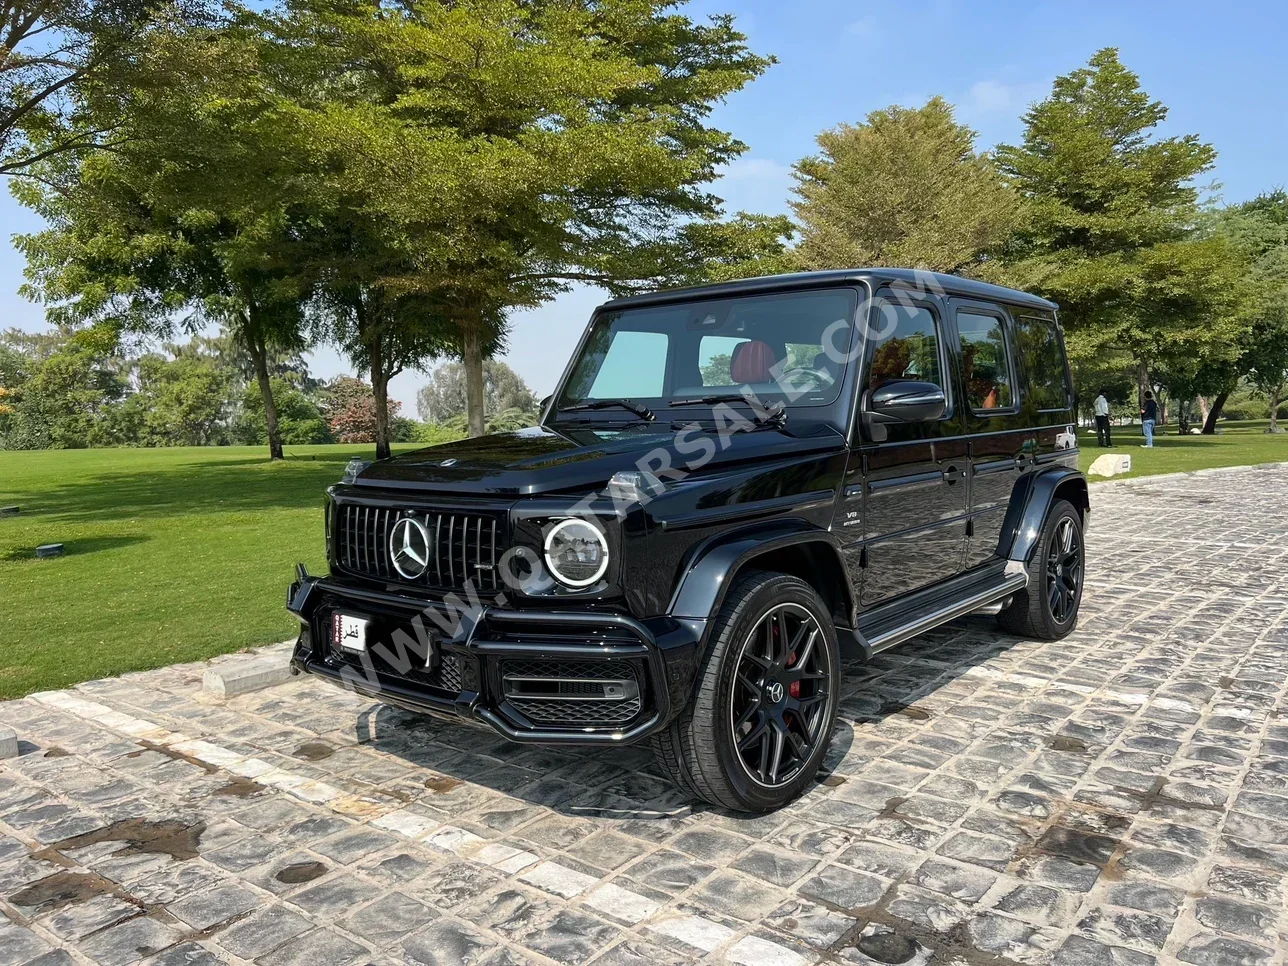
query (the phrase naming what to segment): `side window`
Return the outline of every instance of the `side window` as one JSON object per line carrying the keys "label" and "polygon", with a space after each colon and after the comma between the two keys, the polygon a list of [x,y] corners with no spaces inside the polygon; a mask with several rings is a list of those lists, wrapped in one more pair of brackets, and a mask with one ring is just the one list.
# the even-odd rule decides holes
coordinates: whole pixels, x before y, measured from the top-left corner
{"label": "side window", "polygon": [[1013,404],[1013,377],[1002,322],[998,317],[965,310],[960,310],[956,317],[961,346],[963,375],[968,405],[976,412],[1010,408]]}
{"label": "side window", "polygon": [[1067,410],[1070,406],[1065,363],[1056,326],[1050,319],[1028,316],[1021,316],[1015,319],[1016,347],[1027,377],[1026,396],[1039,410]]}
{"label": "side window", "polygon": [[586,398],[656,398],[664,395],[664,379],[667,367],[668,337],[664,333],[644,331],[623,330],[616,332],[604,355],[600,366]]}
{"label": "side window", "polygon": [[706,387],[718,386],[725,387],[735,385],[731,372],[732,353],[737,345],[749,339],[725,336],[702,336],[699,346],[699,368],[701,375],[701,386]]}
{"label": "side window", "polygon": [[941,365],[941,342],[938,320],[929,309],[921,306],[884,303],[874,336],[868,372],[867,389],[876,389],[889,381],[912,380],[934,383],[947,392]]}

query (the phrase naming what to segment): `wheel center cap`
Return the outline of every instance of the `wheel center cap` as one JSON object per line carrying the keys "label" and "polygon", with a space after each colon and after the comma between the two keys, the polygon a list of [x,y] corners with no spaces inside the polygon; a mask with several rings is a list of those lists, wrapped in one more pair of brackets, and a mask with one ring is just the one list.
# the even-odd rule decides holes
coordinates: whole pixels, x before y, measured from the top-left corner
{"label": "wheel center cap", "polygon": [[765,696],[768,702],[772,704],[776,704],[782,701],[785,692],[783,684],[777,681],[773,681],[765,686]]}
{"label": "wheel center cap", "polygon": [[1056,568],[1056,577],[1062,576],[1063,572],[1063,567],[1058,565]]}

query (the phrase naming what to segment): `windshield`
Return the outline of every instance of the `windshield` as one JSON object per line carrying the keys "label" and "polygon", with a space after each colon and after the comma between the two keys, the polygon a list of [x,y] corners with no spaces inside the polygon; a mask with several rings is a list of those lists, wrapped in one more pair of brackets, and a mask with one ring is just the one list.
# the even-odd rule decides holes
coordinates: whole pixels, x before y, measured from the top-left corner
{"label": "windshield", "polygon": [[767,406],[807,407],[829,405],[839,396],[848,361],[858,294],[853,289],[839,289],[707,300],[600,313],[574,364],[557,406],[561,409],[608,400],[626,400],[652,408],[708,402],[715,396],[739,395],[749,390]]}

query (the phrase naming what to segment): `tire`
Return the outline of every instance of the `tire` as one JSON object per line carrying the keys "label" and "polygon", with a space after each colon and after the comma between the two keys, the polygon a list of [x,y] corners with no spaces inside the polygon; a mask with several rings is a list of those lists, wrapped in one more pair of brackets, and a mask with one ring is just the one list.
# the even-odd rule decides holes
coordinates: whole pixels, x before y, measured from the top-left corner
{"label": "tire", "polygon": [[[828,609],[812,586],[799,578],[778,573],[752,572],[737,578],[712,626],[707,649],[699,664],[693,697],[678,717],[651,740],[655,757],[671,779],[691,796],[734,811],[767,812],[796,799],[813,779],[830,743],[839,699],[839,655],[836,632]],[[767,656],[777,652],[781,665]]]}
{"label": "tire", "polygon": [[[1004,630],[1021,636],[1043,640],[1058,640],[1072,632],[1076,626],[1085,577],[1085,546],[1080,515],[1071,503],[1060,499],[1051,506],[1032,559],[1027,566],[1028,584],[998,616],[998,623]],[[1056,592],[1053,586],[1057,580],[1061,585],[1057,601],[1053,603]],[[1070,539],[1073,543],[1071,550],[1066,544]],[[1071,566],[1076,564],[1076,573],[1072,573]]]}

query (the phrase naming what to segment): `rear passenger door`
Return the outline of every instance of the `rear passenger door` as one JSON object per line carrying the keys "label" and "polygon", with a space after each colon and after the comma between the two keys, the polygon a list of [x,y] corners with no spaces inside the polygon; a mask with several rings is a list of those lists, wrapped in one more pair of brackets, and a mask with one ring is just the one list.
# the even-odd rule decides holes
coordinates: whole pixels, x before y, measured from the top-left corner
{"label": "rear passenger door", "polygon": [[887,440],[878,443],[862,442],[848,469],[846,495],[863,487],[862,549],[863,558],[861,600],[865,608],[953,576],[960,568],[965,541],[967,448],[959,433],[960,419],[954,407],[955,390],[942,302],[887,293],[877,301],[878,319],[865,347],[862,392],[873,389],[890,380],[912,379],[939,384],[950,402],[944,417],[931,423],[886,424]]}
{"label": "rear passenger door", "polygon": [[1013,328],[1009,313],[1000,305],[975,300],[952,299],[950,303],[953,328],[958,348],[963,388],[961,410],[965,430],[969,437],[969,516],[964,564],[965,570],[988,562],[995,556],[1003,523],[1015,483],[1032,467],[1036,436],[1021,407]]}

